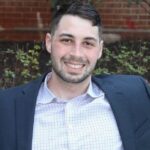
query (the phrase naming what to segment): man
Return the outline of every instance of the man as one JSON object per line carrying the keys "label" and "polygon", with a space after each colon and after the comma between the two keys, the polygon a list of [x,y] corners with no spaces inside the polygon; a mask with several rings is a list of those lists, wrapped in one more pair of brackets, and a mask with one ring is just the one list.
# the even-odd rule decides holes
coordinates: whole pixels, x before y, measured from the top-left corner
{"label": "man", "polygon": [[101,22],[98,14],[94,8],[89,4],[77,2],[74,2],[62,12],[60,8],[61,14],[57,13],[53,21],[52,20],[51,33],[46,33],[46,45],[47,51],[51,54],[52,66],[52,72],[49,73],[34,81],[25,85],[4,90],[0,92],[0,149],[3,150],[87,150],[150,150],[150,89],[146,82],[140,77],[136,76],[116,75],[108,75],[92,76],[92,72],[98,59],[101,58],[102,52],[103,42],[101,38]]}

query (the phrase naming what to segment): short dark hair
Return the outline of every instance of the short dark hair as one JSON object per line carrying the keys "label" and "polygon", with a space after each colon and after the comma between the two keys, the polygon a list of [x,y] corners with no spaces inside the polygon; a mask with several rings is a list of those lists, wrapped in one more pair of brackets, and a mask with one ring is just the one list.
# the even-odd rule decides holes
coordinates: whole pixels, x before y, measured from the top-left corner
{"label": "short dark hair", "polygon": [[99,30],[99,35],[101,38],[102,32],[102,28],[100,15],[99,14],[95,8],[92,4],[88,2],[81,1],[75,0],[77,1],[74,1],[70,3],[60,6],[58,10],[55,13],[52,18],[50,29],[50,31],[52,35],[54,34],[61,19],[64,15],[71,15],[78,16],[84,19],[86,19],[92,22],[93,26],[98,26]]}

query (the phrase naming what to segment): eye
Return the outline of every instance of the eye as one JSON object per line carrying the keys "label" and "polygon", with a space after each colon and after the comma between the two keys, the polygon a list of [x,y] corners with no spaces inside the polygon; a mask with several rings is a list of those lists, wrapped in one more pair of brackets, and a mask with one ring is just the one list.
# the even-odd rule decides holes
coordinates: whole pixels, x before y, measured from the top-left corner
{"label": "eye", "polygon": [[89,41],[85,41],[83,44],[85,47],[90,48],[94,47],[95,45],[93,42]]}
{"label": "eye", "polygon": [[60,40],[62,43],[67,44],[71,44],[73,42],[72,39],[66,38],[64,38]]}

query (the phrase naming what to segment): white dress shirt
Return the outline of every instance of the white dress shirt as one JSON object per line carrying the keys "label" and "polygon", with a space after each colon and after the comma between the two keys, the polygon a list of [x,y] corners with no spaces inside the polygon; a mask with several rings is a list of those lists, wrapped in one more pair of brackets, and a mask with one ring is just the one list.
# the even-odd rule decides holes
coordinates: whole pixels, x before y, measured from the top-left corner
{"label": "white dress shirt", "polygon": [[105,95],[94,83],[90,83],[87,92],[84,94],[69,100],[60,99],[55,96],[48,88],[47,83],[48,79],[52,76],[49,73],[46,78],[44,83],[42,84],[38,94],[36,106],[35,111],[33,131],[32,150],[123,150],[122,142],[120,136],[116,122],[110,105],[105,97]]}

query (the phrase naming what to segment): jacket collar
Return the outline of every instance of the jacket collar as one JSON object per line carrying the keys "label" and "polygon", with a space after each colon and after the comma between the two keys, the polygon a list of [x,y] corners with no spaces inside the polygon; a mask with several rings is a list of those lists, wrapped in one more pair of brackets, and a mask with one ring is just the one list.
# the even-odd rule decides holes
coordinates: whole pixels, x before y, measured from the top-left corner
{"label": "jacket collar", "polygon": [[135,150],[135,143],[134,139],[135,139],[133,131],[133,127],[132,120],[129,107],[128,100],[126,99],[126,95],[119,89],[121,88],[116,86],[115,84],[114,86],[114,82],[118,82],[116,81],[112,81],[113,79],[108,77],[104,78],[102,77],[96,78],[98,77],[93,77],[92,79],[103,91],[112,108],[112,110],[114,114],[118,127],[123,144],[124,150]]}
{"label": "jacket collar", "polygon": [[37,96],[40,86],[43,81],[45,77],[45,75],[44,75],[37,80],[33,81],[30,83],[24,86],[21,93],[17,93],[16,104],[16,121],[17,139],[17,150],[31,150],[32,144],[32,135],[33,129],[34,115],[36,100]]}

